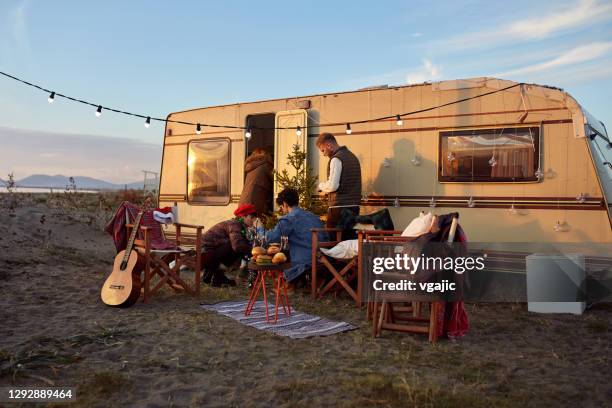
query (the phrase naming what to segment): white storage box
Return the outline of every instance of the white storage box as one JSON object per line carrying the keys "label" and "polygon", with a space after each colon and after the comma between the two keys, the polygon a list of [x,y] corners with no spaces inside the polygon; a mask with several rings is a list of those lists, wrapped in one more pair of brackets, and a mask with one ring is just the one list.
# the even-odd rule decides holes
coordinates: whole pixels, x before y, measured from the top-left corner
{"label": "white storage box", "polygon": [[586,277],[584,256],[579,254],[533,254],[526,257],[528,311],[540,313],[563,313],[582,314],[586,306],[584,299],[586,295],[585,281]]}

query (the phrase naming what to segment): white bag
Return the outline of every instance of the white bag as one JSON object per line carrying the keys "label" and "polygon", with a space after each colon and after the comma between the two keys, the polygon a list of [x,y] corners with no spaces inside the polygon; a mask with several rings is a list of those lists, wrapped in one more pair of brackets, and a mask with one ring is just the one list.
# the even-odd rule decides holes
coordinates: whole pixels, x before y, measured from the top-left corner
{"label": "white bag", "polygon": [[406,237],[417,237],[429,232],[432,228],[435,221],[435,216],[430,212],[426,214],[423,212],[421,212],[418,217],[412,220],[410,223],[402,233],[401,236]]}
{"label": "white bag", "polygon": [[339,242],[337,245],[331,248],[322,248],[320,249],[324,254],[332,257],[338,259],[350,259],[358,255],[358,239],[352,240],[347,240]]}

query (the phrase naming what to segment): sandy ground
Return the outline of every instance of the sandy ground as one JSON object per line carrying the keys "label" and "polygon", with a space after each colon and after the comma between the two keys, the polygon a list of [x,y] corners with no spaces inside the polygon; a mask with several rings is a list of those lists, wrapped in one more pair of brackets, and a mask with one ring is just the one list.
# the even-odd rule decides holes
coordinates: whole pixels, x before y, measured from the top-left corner
{"label": "sandy ground", "polygon": [[0,221],[0,386],[68,386],[77,388],[77,402],[68,406],[85,407],[132,406],[163,407],[201,406],[238,407],[263,406],[295,407],[340,406],[612,406],[611,356],[612,332],[612,306],[599,305],[582,316],[529,314],[524,304],[468,304],[472,328],[466,337],[456,342],[445,340],[431,346],[423,336],[386,332],[380,339],[373,339],[363,311],[356,310],[346,298],[330,298],[315,302],[302,293],[291,296],[295,307],[303,311],[355,323],[359,330],[323,338],[292,340],[253,329],[199,307],[199,303],[247,297],[245,288],[223,289],[205,288],[199,299],[165,290],[146,305],[140,302],[128,309],[113,309],[102,304],[98,294],[115,255],[112,240],[99,229],[107,215],[73,210],[55,203],[50,207],[44,198],[28,197],[11,214],[3,204]]}

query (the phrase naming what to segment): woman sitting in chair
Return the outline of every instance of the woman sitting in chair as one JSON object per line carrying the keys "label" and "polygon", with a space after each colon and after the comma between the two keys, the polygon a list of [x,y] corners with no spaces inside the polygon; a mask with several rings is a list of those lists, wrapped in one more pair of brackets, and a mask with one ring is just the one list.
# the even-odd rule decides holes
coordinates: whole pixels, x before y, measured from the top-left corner
{"label": "woman sitting in chair", "polygon": [[[281,236],[288,237],[289,248],[292,267],[284,271],[286,281],[291,284],[309,268],[311,264],[311,251],[312,245],[311,228],[322,228],[323,224],[318,216],[299,207],[299,196],[296,190],[290,188],[286,188],[278,194],[276,201],[284,215],[279,220],[275,228],[267,232],[263,228],[257,220],[256,225],[259,234],[265,234],[266,242],[281,242]],[[326,238],[321,235],[323,241]]]}
{"label": "woman sitting in chair", "polygon": [[202,262],[204,270],[202,281],[215,287],[226,286],[236,286],[235,280],[227,278],[224,273],[218,269],[221,263],[227,266],[251,254],[252,245],[246,237],[247,228],[252,227],[256,216],[256,208],[251,204],[241,204],[234,212],[235,218],[221,222],[215,225],[206,232],[203,237],[203,251]]}

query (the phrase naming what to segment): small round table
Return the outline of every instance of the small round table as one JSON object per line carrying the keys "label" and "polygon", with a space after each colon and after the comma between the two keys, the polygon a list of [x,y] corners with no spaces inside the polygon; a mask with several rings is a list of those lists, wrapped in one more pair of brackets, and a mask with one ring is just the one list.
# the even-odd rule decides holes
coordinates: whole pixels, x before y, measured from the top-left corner
{"label": "small round table", "polygon": [[254,306],[260,291],[262,291],[263,295],[266,313],[266,322],[270,322],[268,307],[266,285],[266,277],[271,277],[274,284],[275,300],[275,317],[273,323],[277,323],[278,317],[279,302],[280,302],[286,315],[291,315],[291,311],[287,291],[286,283],[283,271],[291,267],[291,263],[287,262],[282,264],[270,264],[260,265],[249,261],[248,268],[257,272],[257,276],[254,284],[251,290],[248,303],[244,313],[245,316],[249,316]]}

